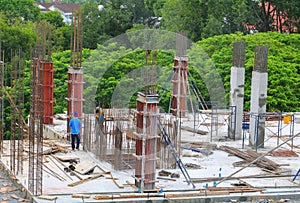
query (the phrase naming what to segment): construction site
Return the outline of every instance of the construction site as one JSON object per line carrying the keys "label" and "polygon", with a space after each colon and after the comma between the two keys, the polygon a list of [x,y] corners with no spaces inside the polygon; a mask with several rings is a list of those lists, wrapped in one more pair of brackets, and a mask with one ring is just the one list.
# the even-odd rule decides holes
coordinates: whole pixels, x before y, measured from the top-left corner
{"label": "construction site", "polygon": [[[55,68],[51,60],[50,32],[46,24],[40,23],[37,29],[36,47],[33,49],[30,74],[30,111],[27,121],[24,115],[24,61],[20,49],[11,53],[15,56],[10,73],[10,92],[6,91],[4,84],[8,75],[2,53],[0,79],[1,84],[0,139],[1,167],[14,184],[0,190],[13,195],[16,187],[22,191],[23,197],[13,197],[20,202],[132,202],[296,202],[300,200],[299,154],[300,150],[300,113],[292,112],[266,112],[268,75],[268,46],[256,46],[251,86],[251,104],[250,111],[244,112],[245,56],[246,44],[242,41],[235,42],[232,48],[232,68],[231,66],[229,105],[220,104],[216,101],[205,101],[188,71],[189,57],[186,51],[188,47],[186,37],[178,32],[175,42],[176,52],[174,58],[170,83],[171,96],[169,112],[160,112],[159,105],[161,94],[156,90],[154,69],[149,68],[143,79],[148,86],[142,91],[137,93],[136,108],[104,108],[93,106],[94,113],[84,112],[84,71],[82,63],[82,37],[80,15],[74,12],[74,25],[71,43],[71,62],[67,73],[68,77],[67,103],[67,112],[54,115],[54,74]],[[70,132],[69,123],[76,111],[82,123],[81,136],[81,144],[79,150],[72,150],[70,142]],[[10,106],[10,140],[4,139],[4,105]],[[146,63],[150,66],[156,62],[151,50],[144,50],[146,54]]]}

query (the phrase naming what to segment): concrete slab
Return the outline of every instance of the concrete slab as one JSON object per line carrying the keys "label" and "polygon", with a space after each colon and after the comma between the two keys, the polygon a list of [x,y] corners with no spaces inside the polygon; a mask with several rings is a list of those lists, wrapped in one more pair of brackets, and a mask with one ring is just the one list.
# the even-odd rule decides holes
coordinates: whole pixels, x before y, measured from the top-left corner
{"label": "concrete slab", "polygon": [[[177,181],[157,179],[156,185],[157,189],[157,197],[145,198],[138,198],[114,199],[113,195],[117,196],[121,194],[137,194],[134,187],[127,183],[134,183],[134,169],[129,170],[115,171],[109,163],[100,161],[96,159],[94,154],[83,150],[73,151],[69,149],[66,153],[56,153],[55,156],[60,157],[79,158],[84,169],[94,168],[93,173],[89,175],[79,174],[79,178],[63,171],[63,166],[58,163],[55,164],[49,160],[45,164],[56,173],[57,176],[65,178],[60,180],[52,174],[43,171],[43,195],[57,196],[56,202],[82,202],[83,200],[79,198],[72,198],[72,194],[86,194],[91,195],[90,198],[84,198],[85,202],[124,202],[144,202],[148,200],[155,202],[164,202],[168,201],[177,202],[195,202],[204,201],[217,202],[223,199],[224,202],[231,199],[244,200],[273,198],[287,198],[291,199],[295,198],[300,199],[300,189],[298,189],[300,178],[293,182],[291,180],[300,167],[299,165],[300,157],[283,157],[267,156],[267,158],[281,165],[281,169],[284,173],[291,176],[277,178],[277,177],[265,179],[263,178],[242,178],[241,180],[252,186],[265,189],[262,193],[232,194],[226,196],[192,197],[187,197],[166,199],[164,196],[169,194],[195,192],[215,185],[214,181],[210,181],[195,183],[195,189],[190,185],[188,185],[180,170],[181,169],[165,169],[171,172],[180,174],[180,178],[173,178]],[[232,166],[234,162],[241,161],[239,157],[231,156],[225,152],[215,149],[210,149],[213,153],[209,155],[200,155],[196,152],[182,152],[190,156],[182,156],[183,163],[189,163],[201,166],[197,169],[186,169],[192,179],[201,178],[221,178],[229,176],[241,168]],[[282,135],[289,135],[289,125],[283,128],[281,137],[276,137],[277,126],[275,121],[267,122],[266,133],[265,148],[259,149],[258,153],[265,153],[272,149],[289,137]],[[246,149],[252,149],[246,142],[249,138],[249,133],[247,130],[244,145],[242,140],[235,141],[227,139],[222,139],[226,134],[226,125],[219,128],[220,132],[217,137],[212,137],[213,143],[218,146],[225,145],[235,147],[241,150]],[[189,131],[182,131],[182,139],[186,148],[193,145],[188,143],[202,142],[210,142],[210,134],[203,135],[195,134]],[[237,173],[234,177],[257,175],[267,176],[271,174],[257,167],[249,167]],[[91,176],[94,176],[104,171],[111,172],[114,179],[108,174],[93,180],[82,183],[73,187],[68,186],[69,184]],[[282,150],[291,150],[299,154],[300,137],[296,137],[293,142],[289,142],[281,147]],[[25,159],[23,172],[17,175],[18,180],[26,189],[28,184],[27,174],[28,168],[28,164]],[[9,142],[4,142],[6,149],[1,158],[2,163],[8,168],[10,163],[9,158]],[[232,184],[240,182],[238,178],[222,182],[216,187],[233,187]],[[93,199],[98,195],[112,195],[109,200],[97,200]],[[183,125],[193,128],[194,122],[188,121],[183,121]],[[40,203],[49,202],[49,200],[44,200],[33,196],[33,200]],[[300,133],[300,123],[295,123],[295,134]],[[199,124],[209,116],[203,115],[203,120],[198,122]],[[118,187],[118,184],[124,186],[123,188]],[[200,124],[198,128],[204,128]],[[64,162],[66,166],[70,162]],[[162,170],[158,168],[157,173]],[[62,142],[67,143],[63,138]]]}

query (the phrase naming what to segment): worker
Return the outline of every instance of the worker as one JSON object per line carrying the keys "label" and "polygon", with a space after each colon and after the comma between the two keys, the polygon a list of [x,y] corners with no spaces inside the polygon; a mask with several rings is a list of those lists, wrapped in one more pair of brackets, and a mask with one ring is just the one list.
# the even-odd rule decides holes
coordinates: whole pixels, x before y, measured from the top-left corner
{"label": "worker", "polygon": [[81,123],[81,121],[78,117],[78,112],[75,111],[74,113],[74,117],[70,120],[69,126],[71,129],[71,142],[72,150],[74,150],[75,148],[75,140],[76,142],[76,149],[78,150],[79,150],[80,140]]}
{"label": "worker", "polygon": [[103,127],[104,116],[103,109],[99,107],[96,107],[95,114],[96,120],[101,127]]}

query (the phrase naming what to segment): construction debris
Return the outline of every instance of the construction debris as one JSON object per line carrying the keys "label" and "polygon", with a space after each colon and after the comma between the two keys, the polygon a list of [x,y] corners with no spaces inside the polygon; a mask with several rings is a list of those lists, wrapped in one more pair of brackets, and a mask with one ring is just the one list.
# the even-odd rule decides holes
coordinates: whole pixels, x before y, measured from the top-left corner
{"label": "construction debris", "polygon": [[56,200],[58,197],[56,196],[49,196],[45,195],[41,195],[37,197],[40,199],[42,199],[52,201]]}
{"label": "construction debris", "polygon": [[171,178],[180,178],[180,174],[178,173],[172,173],[171,176]]}
{"label": "construction debris", "polygon": [[201,166],[196,164],[191,163],[187,163],[185,164],[186,168],[193,169],[201,169]]}
{"label": "construction debris", "polygon": [[[243,159],[248,163],[249,163],[256,159],[260,156],[259,154],[252,150],[242,151],[236,148],[227,146],[220,146],[219,149]],[[280,166],[280,165],[264,157],[262,157],[262,158],[253,163],[259,167],[274,171],[279,170]]]}
{"label": "construction debris", "polygon": [[53,156],[63,162],[79,162],[80,158],[79,157],[69,156]]}
{"label": "construction debris", "polygon": [[83,175],[92,173],[97,165],[96,163],[88,161],[84,161],[82,162],[81,162],[75,166],[75,171]]}
{"label": "construction debris", "polygon": [[169,176],[173,173],[171,172],[169,172],[165,170],[162,170],[158,172],[158,175],[161,176]]}
{"label": "construction debris", "polygon": [[16,188],[11,188],[3,187],[5,188],[0,188],[0,193],[9,193],[14,191],[18,189]]}
{"label": "construction debris", "polygon": [[86,182],[99,178],[99,177],[103,177],[104,174],[109,174],[109,172],[105,172],[101,173],[95,176],[91,176],[87,178],[81,180],[68,184],[69,187],[73,187]]}
{"label": "construction debris", "polygon": [[277,150],[279,151],[274,151],[270,153],[271,156],[282,157],[298,157],[298,155],[295,151],[285,150]]}
{"label": "construction debris", "polygon": [[12,193],[11,198],[18,200],[20,202],[29,202],[29,200],[27,199],[22,198],[16,195],[17,194],[13,194]]}

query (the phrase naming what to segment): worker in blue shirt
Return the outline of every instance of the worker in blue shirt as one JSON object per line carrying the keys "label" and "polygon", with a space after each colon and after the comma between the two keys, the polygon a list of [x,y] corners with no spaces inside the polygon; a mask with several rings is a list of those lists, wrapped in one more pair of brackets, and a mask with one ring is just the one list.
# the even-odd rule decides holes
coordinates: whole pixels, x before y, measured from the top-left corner
{"label": "worker in blue shirt", "polygon": [[70,120],[69,126],[71,127],[71,142],[72,150],[74,150],[75,148],[75,139],[76,141],[76,149],[78,150],[79,150],[80,140],[81,123],[81,121],[78,117],[78,112],[75,111],[74,113],[74,117]]}

